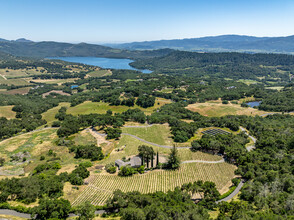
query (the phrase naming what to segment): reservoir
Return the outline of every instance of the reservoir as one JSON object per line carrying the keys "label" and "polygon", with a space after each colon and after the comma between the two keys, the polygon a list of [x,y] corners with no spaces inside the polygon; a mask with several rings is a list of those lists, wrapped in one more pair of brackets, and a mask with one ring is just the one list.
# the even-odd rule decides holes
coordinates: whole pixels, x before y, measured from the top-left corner
{"label": "reservoir", "polygon": [[252,107],[256,107],[260,105],[261,101],[252,101],[254,102],[250,102],[246,103],[248,106],[254,108]]}
{"label": "reservoir", "polygon": [[150,73],[153,71],[147,70],[142,70],[136,69],[132,67],[129,64],[134,61],[133,60],[127,59],[106,58],[93,57],[49,57],[49,59],[57,59],[65,61],[79,63],[83,64],[96,66],[107,69],[122,69],[135,70],[139,71],[143,73]]}

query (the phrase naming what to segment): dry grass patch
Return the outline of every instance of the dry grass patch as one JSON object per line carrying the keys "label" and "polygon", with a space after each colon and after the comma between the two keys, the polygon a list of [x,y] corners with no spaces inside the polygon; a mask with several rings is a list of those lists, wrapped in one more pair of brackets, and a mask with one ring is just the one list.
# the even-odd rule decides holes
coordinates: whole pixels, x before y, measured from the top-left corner
{"label": "dry grass patch", "polygon": [[208,102],[204,103],[197,103],[189,105],[186,108],[194,112],[197,112],[204,116],[213,117],[220,117],[228,115],[246,115],[250,116],[261,115],[269,112],[267,112],[252,108],[247,107],[249,108],[241,107],[240,105],[236,104],[228,103],[230,104],[223,104],[220,102]]}
{"label": "dry grass patch", "polygon": [[0,106],[0,117],[4,117],[8,119],[10,119],[15,118],[16,114],[16,112],[12,111],[13,106],[12,105],[10,106]]}

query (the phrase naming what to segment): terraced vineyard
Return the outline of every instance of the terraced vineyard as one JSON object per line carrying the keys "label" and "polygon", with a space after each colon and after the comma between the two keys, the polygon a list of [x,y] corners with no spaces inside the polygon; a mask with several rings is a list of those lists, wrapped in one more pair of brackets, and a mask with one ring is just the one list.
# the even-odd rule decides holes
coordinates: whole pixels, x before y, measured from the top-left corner
{"label": "terraced vineyard", "polygon": [[134,191],[138,191],[142,193],[149,193],[157,191],[161,191],[165,192],[169,190],[173,190],[175,187],[180,186],[185,183],[192,182],[199,180],[215,182],[218,190],[222,189],[233,177],[236,167],[227,163],[212,164],[196,163],[189,164],[183,164],[178,171],[166,171],[164,170],[154,171],[141,175],[135,175],[131,177],[120,177],[115,175],[103,174],[99,174],[89,177],[89,184],[73,202],[72,205],[78,205],[86,201],[90,201],[93,205],[103,205],[106,201],[106,200],[112,196],[112,192],[118,189],[122,190],[123,192]]}

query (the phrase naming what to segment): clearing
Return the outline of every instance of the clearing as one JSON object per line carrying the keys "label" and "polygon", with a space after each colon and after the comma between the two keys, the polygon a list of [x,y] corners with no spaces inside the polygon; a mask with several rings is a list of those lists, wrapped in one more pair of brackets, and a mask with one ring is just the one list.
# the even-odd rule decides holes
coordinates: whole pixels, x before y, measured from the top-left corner
{"label": "clearing", "polygon": [[8,119],[10,119],[15,118],[16,114],[16,112],[12,111],[13,106],[0,106],[0,117],[4,117]]}
{"label": "clearing", "polygon": [[222,104],[221,101],[210,101],[212,102],[201,103],[197,103],[188,105],[186,108],[194,112],[197,112],[204,116],[213,117],[219,117],[229,115],[246,115],[250,116],[261,115],[269,112],[267,112],[252,108],[248,107],[249,108],[242,107],[238,104],[231,104],[233,103],[226,104]]}

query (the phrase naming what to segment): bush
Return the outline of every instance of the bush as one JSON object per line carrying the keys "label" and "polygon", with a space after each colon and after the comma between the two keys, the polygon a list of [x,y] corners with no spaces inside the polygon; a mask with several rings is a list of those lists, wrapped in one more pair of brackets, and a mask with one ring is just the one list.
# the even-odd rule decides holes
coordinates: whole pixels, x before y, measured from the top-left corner
{"label": "bush", "polygon": [[120,176],[131,176],[136,173],[136,170],[133,168],[129,166],[122,166],[120,169],[119,173],[117,174]]}
{"label": "bush", "polygon": [[52,127],[60,127],[61,125],[60,121],[55,121],[52,123]]}
{"label": "bush", "polygon": [[85,162],[80,163],[79,166],[83,166],[87,168],[88,168],[93,166],[92,162],[88,161],[83,161]]}
{"label": "bush", "polygon": [[230,103],[226,100],[222,100],[222,104],[228,104]]}
{"label": "bush", "polygon": [[79,158],[90,159],[93,161],[96,160],[100,160],[104,158],[101,147],[97,147],[96,145],[80,145],[78,146],[74,146],[71,148],[71,152],[75,152],[75,158]]}
{"label": "bush", "polygon": [[113,174],[114,172],[115,174],[117,169],[114,163],[109,163],[111,164],[108,164],[105,166],[105,170],[109,173]]}

